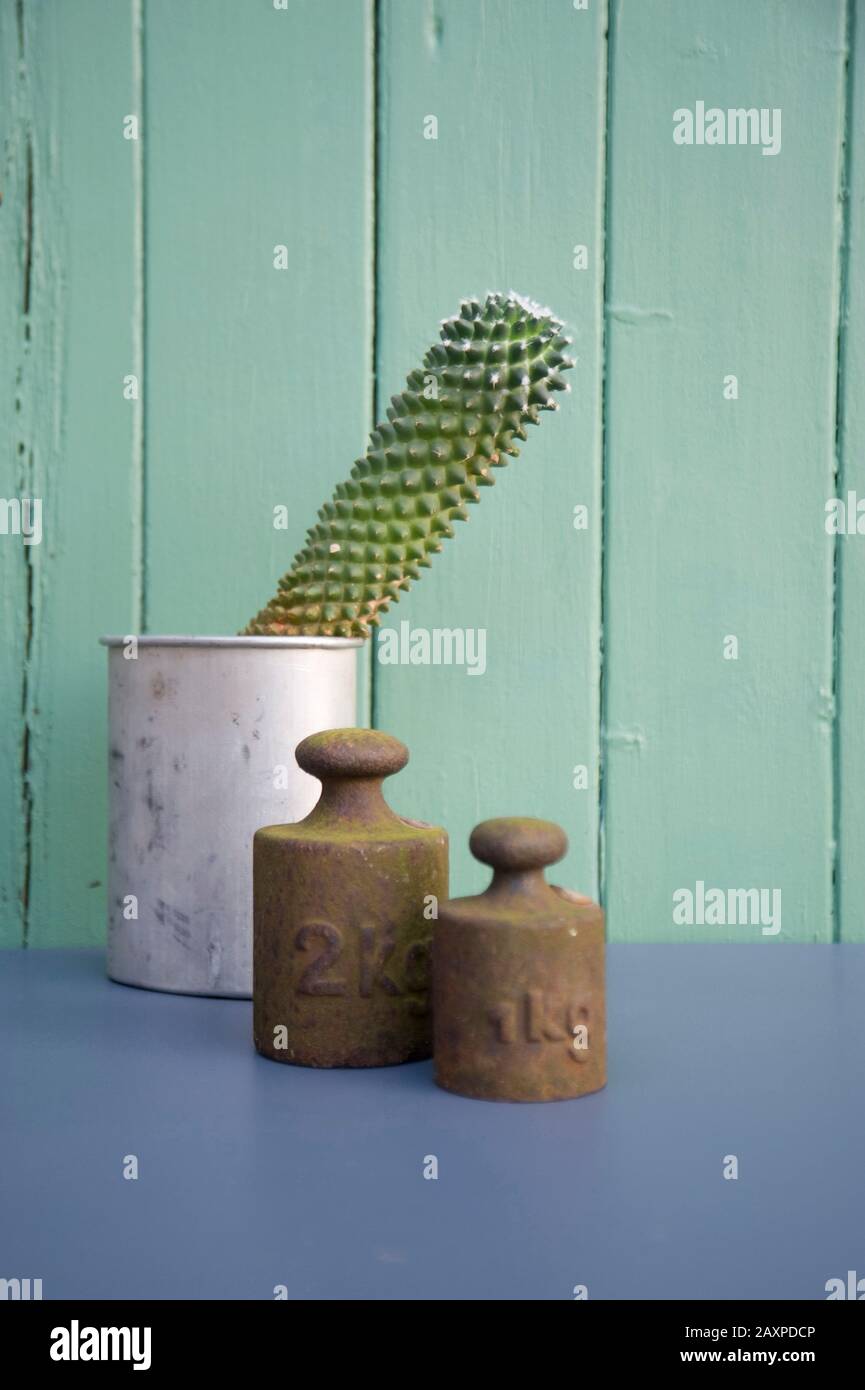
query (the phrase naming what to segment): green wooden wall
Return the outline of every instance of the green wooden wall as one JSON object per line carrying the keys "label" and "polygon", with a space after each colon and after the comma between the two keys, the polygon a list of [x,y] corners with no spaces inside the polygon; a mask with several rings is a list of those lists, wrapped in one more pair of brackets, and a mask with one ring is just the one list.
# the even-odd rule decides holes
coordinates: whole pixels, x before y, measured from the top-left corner
{"label": "green wooden wall", "polygon": [[[572,847],[557,879],[603,897],[614,939],[823,940],[865,938],[859,903],[865,893],[865,536],[826,534],[825,501],[865,487],[865,3],[850,0],[340,0],[0,0],[0,403],[0,498],[43,498],[42,545],[0,533],[0,945],[88,944],[103,939],[105,859],[105,631],[233,632],[270,594],[320,504],[360,451],[372,422],[463,295],[511,287],[549,304],[569,322],[578,362],[562,412],[549,418],[420,586],[390,612],[389,626],[485,628],[487,670],[383,665],[365,654],[361,714],[408,741],[413,761],[391,791],[400,810],[449,826],[455,892],[474,891],[485,879],[465,848],[470,826],[490,814],[539,814],[565,824]],[[696,105],[781,109],[781,148],[675,144],[673,111]],[[781,890],[782,929],[673,923],[673,893],[697,885]],[[273,508],[288,507],[289,531],[273,530]]]}

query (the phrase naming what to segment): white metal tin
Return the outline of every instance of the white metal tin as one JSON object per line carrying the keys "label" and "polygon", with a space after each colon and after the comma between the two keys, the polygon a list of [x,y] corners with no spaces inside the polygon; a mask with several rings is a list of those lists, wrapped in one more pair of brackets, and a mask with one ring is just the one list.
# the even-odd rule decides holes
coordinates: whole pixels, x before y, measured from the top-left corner
{"label": "white metal tin", "polygon": [[294,749],[305,736],[323,729],[353,726],[356,721],[356,663],[362,639],[233,637],[146,637],[100,639],[109,648],[109,774],[108,975],[117,982],[165,991],[248,998],[252,987],[252,837],[258,827],[302,819],[316,802],[320,785],[294,763]]}

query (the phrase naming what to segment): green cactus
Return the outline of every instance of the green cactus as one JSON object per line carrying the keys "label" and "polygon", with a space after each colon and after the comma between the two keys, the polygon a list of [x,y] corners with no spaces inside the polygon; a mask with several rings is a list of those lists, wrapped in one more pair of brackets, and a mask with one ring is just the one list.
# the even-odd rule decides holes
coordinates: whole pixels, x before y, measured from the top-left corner
{"label": "green cactus", "polygon": [[442,322],[441,341],[428,349],[421,369],[410,372],[404,392],[392,399],[387,421],[372,431],[369,448],[325,506],[271,602],[246,626],[245,635],[303,635],[368,636],[383,611],[406,589],[454,531],[452,522],[468,519],[466,504],[480,501],[479,487],[493,485],[492,471],[520,452],[513,441],[527,439],[525,424],[539,424],[539,411],[558,408],[551,394],[568,388],[560,373],[573,365],[560,321],[547,310],[515,294],[492,293],[483,304],[473,299],[461,303],[459,315]]}

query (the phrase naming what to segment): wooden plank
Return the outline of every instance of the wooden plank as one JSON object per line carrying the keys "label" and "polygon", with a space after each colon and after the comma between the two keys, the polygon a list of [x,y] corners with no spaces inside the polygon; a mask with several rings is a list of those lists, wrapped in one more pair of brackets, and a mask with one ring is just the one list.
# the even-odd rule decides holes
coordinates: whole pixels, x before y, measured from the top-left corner
{"label": "wooden plank", "polygon": [[[594,893],[597,867],[603,172],[605,85],[604,5],[582,12],[552,0],[527,5],[516,0],[383,0],[379,43],[379,136],[378,373],[380,414],[438,333],[438,320],[453,313],[466,295],[513,289],[551,306],[572,328],[579,363],[560,414],[547,417],[511,466],[416,588],[387,617],[389,627],[485,629],[487,670],[474,678],[457,666],[376,666],[376,723],[407,741],[413,760],[392,793],[405,813],[446,824],[452,842],[452,892],[475,891],[489,876],[468,854],[467,835],[478,820],[496,815],[539,815],[564,824],[572,847],[557,879]],[[589,529],[573,529],[574,506],[588,506]],[[574,269],[576,244],[588,246],[588,268]],[[587,767],[587,788],[575,791],[573,768]],[[423,138],[427,116],[438,118],[437,139]]]}
{"label": "wooden plank", "polygon": [[102,0],[23,2],[19,8],[25,116],[32,171],[27,261],[29,312],[20,420],[34,494],[42,500],[43,540],[28,551],[30,661],[26,664],[30,843],[26,941],[33,946],[99,942],[105,934],[105,657],[96,640],[105,629],[128,630],[136,612],[131,560],[137,541],[135,458],[136,411],[123,394],[124,376],[135,371],[136,266],[134,261],[136,144],[123,138],[123,117],[135,111],[135,6]]}
{"label": "wooden plank", "polygon": [[[865,861],[862,854],[865,843],[865,732],[863,728],[862,707],[865,679],[865,536],[858,533],[837,537],[838,613],[838,678],[837,808],[838,812],[837,931],[843,940],[865,941]],[[839,383],[839,472],[834,495],[847,501],[849,491],[865,500],[865,10],[858,4],[850,11],[853,19],[849,34],[846,191],[847,211]]]}
{"label": "wooden plank", "polygon": [[[370,4],[340,0],[324,5],[238,5],[235,0],[148,0],[146,49],[147,113],[147,624],[149,631],[231,634],[268,601],[324,501],[365,447],[371,406],[372,278],[372,12]],[[274,529],[274,508],[287,508],[287,529]],[[275,247],[286,247],[287,269],[274,269]]]}
{"label": "wooden plank", "polygon": [[[614,25],[609,200],[606,593],[606,894],[612,935],[628,939],[828,940],[832,931],[832,551],[823,532],[823,506],[833,487],[835,359],[840,137],[843,117],[844,7],[840,0],[801,4],[677,0],[664,6],[618,5]],[[672,894],[699,884],[723,889],[756,887],[781,890],[781,933],[770,939],[759,925],[675,925]],[[757,146],[674,144],[674,110],[705,107],[782,109],[780,152],[765,156]],[[726,376],[738,377],[738,400],[723,398]],[[726,637],[738,638],[738,660],[723,659]]]}
{"label": "wooden plank", "polygon": [[[2,142],[2,203],[0,209],[0,301],[6,308],[0,323],[0,383],[4,437],[0,463],[0,527],[6,528],[4,504],[30,494],[28,440],[23,417],[23,377],[26,369],[25,308],[29,270],[30,229],[28,207],[26,94],[20,64],[23,42],[12,6],[0,7],[0,138]],[[4,710],[0,736],[0,946],[20,946],[24,936],[23,894],[26,859],[26,810],[23,766],[25,733],[22,706],[28,640],[27,601],[28,550],[18,536],[0,531],[0,709]]]}

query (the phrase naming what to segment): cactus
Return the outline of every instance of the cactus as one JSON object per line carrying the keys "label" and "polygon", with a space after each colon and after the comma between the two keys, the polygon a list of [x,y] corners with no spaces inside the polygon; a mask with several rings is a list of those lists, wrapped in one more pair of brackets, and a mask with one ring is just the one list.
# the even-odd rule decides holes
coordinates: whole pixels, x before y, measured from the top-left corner
{"label": "cactus", "polygon": [[273,600],[246,626],[245,635],[304,635],[367,636],[389,604],[397,600],[453,532],[453,522],[468,519],[467,504],[480,500],[480,487],[494,484],[492,470],[520,452],[513,441],[527,439],[525,424],[539,424],[539,411],[557,409],[552,393],[568,388],[560,373],[573,366],[560,321],[547,310],[517,295],[492,293],[483,304],[473,299],[462,302],[459,314],[442,322],[441,341],[427,351],[422,368],[410,373],[403,394],[393,397],[386,421],[373,430],[366,455],[355,463],[348,481],[338,486],[332,500],[325,504]]}

